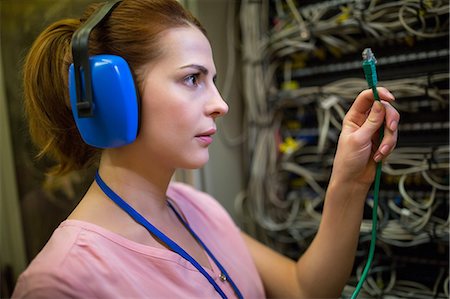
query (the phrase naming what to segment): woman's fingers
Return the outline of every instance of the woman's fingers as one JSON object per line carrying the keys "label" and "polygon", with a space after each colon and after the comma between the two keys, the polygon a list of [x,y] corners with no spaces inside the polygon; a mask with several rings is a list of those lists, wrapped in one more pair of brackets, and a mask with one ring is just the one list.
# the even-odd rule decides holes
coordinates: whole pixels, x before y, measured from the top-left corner
{"label": "woman's fingers", "polygon": [[386,112],[385,122],[387,127],[392,131],[396,131],[398,129],[398,125],[400,118],[400,116],[397,110],[389,103],[385,101],[381,101],[382,104],[384,105]]}
{"label": "woman's fingers", "polygon": [[[398,133],[399,114],[396,110],[389,102],[394,100],[392,95],[387,89],[380,87],[378,91],[380,98],[387,98],[389,101],[374,101],[372,91],[368,90],[363,91],[356,99],[345,120],[355,135],[361,144],[365,145],[371,142],[374,153],[373,158],[376,162],[380,161],[392,152],[396,145]],[[377,137],[381,128],[383,128],[383,140],[379,141]]]}
{"label": "woman's fingers", "polygon": [[385,109],[385,116],[384,137],[374,155],[374,159],[377,163],[383,159],[392,152],[396,145],[398,136],[398,132],[397,130],[400,117],[398,112],[388,103],[384,101],[380,102],[382,103]]}
{"label": "woman's fingers", "polygon": [[[357,126],[362,126],[366,119],[368,113],[371,109],[375,100],[373,95],[373,91],[370,89],[368,89],[363,91],[358,95],[347,114],[344,121],[351,125],[353,124]],[[395,100],[394,96],[384,87],[378,87],[377,90],[380,99],[387,102],[391,102]]]}
{"label": "woman's fingers", "polygon": [[358,135],[359,134],[363,136],[366,136],[367,140],[370,140],[372,136],[376,133],[382,125],[384,121],[385,115],[385,109],[382,103],[378,101],[374,101],[373,104],[369,114],[366,118],[364,122],[361,126],[358,131]]}

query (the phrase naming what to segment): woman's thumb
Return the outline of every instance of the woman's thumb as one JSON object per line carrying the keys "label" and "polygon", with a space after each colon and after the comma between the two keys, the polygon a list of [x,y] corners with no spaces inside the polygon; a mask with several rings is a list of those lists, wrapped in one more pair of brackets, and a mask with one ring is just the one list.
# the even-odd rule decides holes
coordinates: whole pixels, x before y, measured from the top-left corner
{"label": "woman's thumb", "polygon": [[374,101],[370,112],[366,120],[363,124],[360,129],[360,133],[367,136],[371,136],[377,132],[382,125],[384,118],[385,112],[383,104],[379,101]]}

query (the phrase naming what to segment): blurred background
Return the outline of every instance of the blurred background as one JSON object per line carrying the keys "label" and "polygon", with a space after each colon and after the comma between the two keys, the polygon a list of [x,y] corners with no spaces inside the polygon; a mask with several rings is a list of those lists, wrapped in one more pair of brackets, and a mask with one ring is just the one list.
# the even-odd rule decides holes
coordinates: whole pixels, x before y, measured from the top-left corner
{"label": "blurred background", "polygon": [[[219,132],[211,148],[211,161],[202,169],[195,171],[178,171],[175,177],[211,194],[226,208],[241,228],[278,251],[295,259],[305,250],[314,236],[321,218],[321,210],[343,116],[358,93],[367,87],[361,67],[363,49],[370,47],[378,60],[379,85],[389,88],[396,97],[396,107],[401,113],[399,146],[384,164],[380,197],[378,239],[373,267],[361,293],[366,298],[449,298],[449,42],[449,1],[415,0],[396,1],[372,0],[180,0],[207,28],[212,45],[218,74],[218,87],[231,108],[229,114],[218,123]],[[31,143],[23,111],[21,73],[23,60],[34,39],[47,26],[60,18],[79,17],[90,0],[0,0],[0,238],[0,297],[9,297],[17,277],[45,244],[54,229],[68,215],[92,181],[93,169],[75,173],[59,178],[45,177],[44,172],[52,161],[35,159],[37,152]],[[346,298],[351,294],[366,262],[370,238],[373,197],[371,192],[367,198],[359,245],[353,275],[341,297]]]}

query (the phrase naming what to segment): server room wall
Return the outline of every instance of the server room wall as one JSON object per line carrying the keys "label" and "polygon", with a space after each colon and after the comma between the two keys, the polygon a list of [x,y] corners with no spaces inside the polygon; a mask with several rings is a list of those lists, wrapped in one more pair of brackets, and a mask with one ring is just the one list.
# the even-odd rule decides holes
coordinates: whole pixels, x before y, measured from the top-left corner
{"label": "server room wall", "polygon": [[[449,278],[448,246],[449,221],[449,47],[449,1],[386,1],[362,0],[310,1],[242,0],[240,13],[243,61],[243,75],[247,138],[245,159],[249,162],[247,191],[236,200],[245,229],[277,250],[296,259],[306,249],[316,232],[321,218],[321,210],[343,116],[356,95],[367,87],[362,68],[362,50],[370,47],[377,58],[379,86],[386,86],[396,97],[395,107],[401,114],[398,145],[392,155],[384,162],[379,205],[377,212],[379,223],[377,230],[378,239],[372,268],[361,292],[363,298],[448,298]],[[358,250],[352,277],[342,294],[342,298],[348,298],[354,290],[366,261],[371,238],[373,193],[367,197]]]}

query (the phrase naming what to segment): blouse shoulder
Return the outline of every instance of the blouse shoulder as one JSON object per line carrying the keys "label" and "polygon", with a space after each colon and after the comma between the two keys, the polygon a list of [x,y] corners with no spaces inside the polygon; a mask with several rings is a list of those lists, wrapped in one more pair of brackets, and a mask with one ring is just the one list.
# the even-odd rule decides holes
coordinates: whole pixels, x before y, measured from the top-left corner
{"label": "blouse shoulder", "polygon": [[[81,287],[76,283],[80,280],[73,280],[73,276],[80,276],[84,278],[88,278],[89,274],[80,267],[73,267],[73,264],[77,264],[77,257],[73,250],[77,243],[81,229],[77,227],[65,227],[59,226],[55,231],[45,246],[41,251],[33,260],[24,272],[19,276],[11,298],[59,298],[78,297],[77,291]],[[71,269],[75,271],[65,271]]]}

